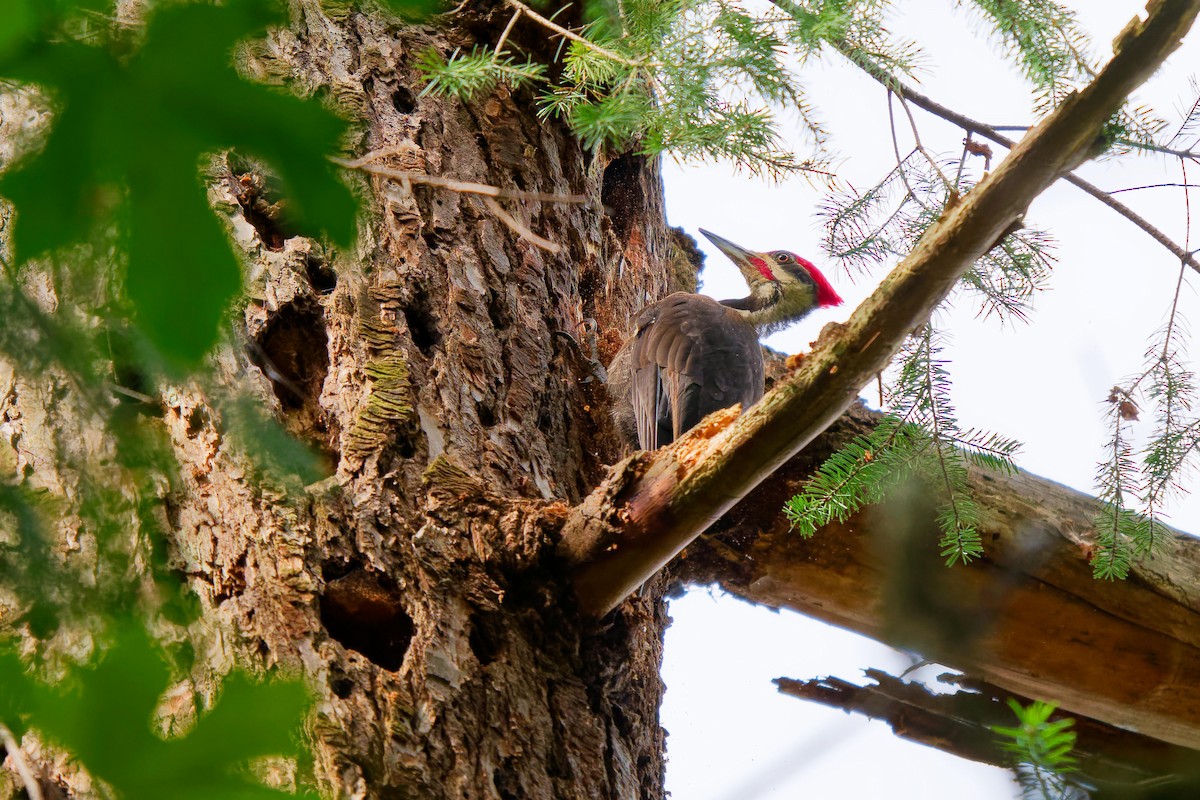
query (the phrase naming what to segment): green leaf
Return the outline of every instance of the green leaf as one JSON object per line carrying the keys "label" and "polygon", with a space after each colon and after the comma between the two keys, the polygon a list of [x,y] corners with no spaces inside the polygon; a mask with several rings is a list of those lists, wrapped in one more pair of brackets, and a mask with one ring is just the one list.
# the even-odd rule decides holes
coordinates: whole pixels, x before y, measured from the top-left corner
{"label": "green leaf", "polygon": [[288,433],[275,418],[264,412],[261,403],[250,397],[238,396],[222,406],[222,413],[231,435],[238,448],[244,451],[264,473],[265,477],[286,483],[297,481],[305,486],[329,476],[329,467],[313,449]]}
{"label": "green leaf", "polygon": [[16,732],[23,732],[25,728],[19,724],[35,701],[42,687],[28,675],[25,667],[16,653],[6,649],[0,652],[0,719]]}
{"label": "green leaf", "polygon": [[113,0],[0,0],[0,19],[3,23],[0,27],[0,66],[8,58],[20,53],[23,49],[35,45],[38,39],[51,35],[59,35],[67,23],[79,17],[82,11],[93,14],[112,13]]}
{"label": "green leaf", "polygon": [[221,312],[239,285],[239,269],[221,225],[209,208],[199,170],[202,155],[230,147],[261,157],[278,172],[287,198],[289,218],[307,232],[326,231],[337,243],[348,244],[353,237],[356,202],[327,157],[338,149],[347,124],[326,108],[244,80],[234,69],[231,52],[237,43],[283,19],[269,0],[232,0],[220,6],[194,4],[166,6],[151,18],[142,48],[129,59],[119,59],[107,50],[70,41],[42,44],[24,57],[0,64],[6,78],[44,86],[52,96],[57,118],[43,148],[0,177],[0,190],[17,208],[12,247],[21,261],[86,241],[105,225],[120,222],[129,258],[127,293],[140,327],[167,356],[187,364],[196,362],[215,341]]}
{"label": "green leaf", "polygon": [[263,756],[296,754],[299,740],[294,735],[306,715],[310,700],[304,686],[294,681],[254,682],[239,673],[227,679],[217,703],[185,736],[165,740],[156,735],[155,712],[163,693],[169,688],[170,672],[157,646],[138,626],[118,627],[113,644],[94,667],[75,669],[61,687],[47,687],[27,675],[14,655],[0,654],[0,712],[8,721],[23,713],[29,727],[36,728],[63,746],[95,776],[111,785],[122,800],[160,799],[166,786],[174,798],[279,798],[296,796],[260,785],[243,773],[247,760]]}
{"label": "green leaf", "polygon": [[439,12],[448,10],[448,4],[442,0],[379,0],[379,2],[395,14],[405,19],[412,20],[424,19]]}
{"label": "green leaf", "polygon": [[0,28],[0,59],[6,57],[28,39],[32,38],[38,28],[38,18],[30,0],[0,0],[0,18],[4,21]]}
{"label": "green leaf", "polygon": [[47,520],[61,518],[63,511],[52,502],[50,494],[44,490],[38,491],[8,480],[0,480],[0,578],[7,591],[13,592],[29,605],[13,622],[26,624],[36,637],[49,636],[57,628],[63,599],[57,585],[61,577],[56,572],[50,544],[46,533]]}

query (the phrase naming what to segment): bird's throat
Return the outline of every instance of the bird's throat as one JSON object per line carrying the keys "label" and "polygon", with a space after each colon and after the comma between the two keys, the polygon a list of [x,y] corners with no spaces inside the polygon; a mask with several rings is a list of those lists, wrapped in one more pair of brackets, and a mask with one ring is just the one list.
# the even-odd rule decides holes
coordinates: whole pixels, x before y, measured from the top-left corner
{"label": "bird's throat", "polygon": [[750,295],[744,298],[719,301],[724,305],[734,309],[755,328],[761,338],[805,317],[816,306],[812,291],[798,291],[794,288],[786,294],[774,283],[756,285]]}

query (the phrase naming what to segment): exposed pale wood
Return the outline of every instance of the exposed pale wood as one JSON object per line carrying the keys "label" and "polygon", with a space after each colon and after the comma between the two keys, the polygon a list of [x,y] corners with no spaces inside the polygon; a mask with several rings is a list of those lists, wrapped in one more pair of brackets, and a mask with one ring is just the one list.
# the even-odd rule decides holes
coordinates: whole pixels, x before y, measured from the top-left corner
{"label": "exposed pale wood", "polygon": [[1128,27],[1118,42],[1115,56],[1087,88],[1071,97],[1028,134],[993,172],[930,227],[913,251],[854,312],[843,329],[808,356],[794,377],[782,383],[730,426],[705,426],[652,456],[630,462],[582,504],[565,529],[561,551],[572,566],[577,596],[585,612],[604,615],[770,474],[836,420],[873,376],[884,368],[913,327],[923,322],[966,270],[1016,224],[1032,199],[1050,184],[1094,153],[1101,128],[1135,88],[1175,49],[1200,10],[1200,0],[1165,0],[1151,4],[1147,21]]}
{"label": "exposed pale wood", "polygon": [[972,482],[981,506],[986,558],[971,565],[945,569],[937,553],[938,532],[931,507],[919,496],[871,509],[805,540],[791,532],[779,509],[816,464],[843,440],[868,430],[875,417],[856,407],[809,448],[751,494],[709,532],[744,555],[735,563],[701,542],[686,552],[681,568],[684,579],[699,583],[715,582],[738,597],[773,608],[787,608],[916,652],[1022,696],[1058,701],[1065,710],[1200,751],[1200,542],[1187,536],[1171,542],[1123,582],[1095,581],[1089,560],[1097,501],[1061,485],[1027,474],[1009,476],[973,471]]}

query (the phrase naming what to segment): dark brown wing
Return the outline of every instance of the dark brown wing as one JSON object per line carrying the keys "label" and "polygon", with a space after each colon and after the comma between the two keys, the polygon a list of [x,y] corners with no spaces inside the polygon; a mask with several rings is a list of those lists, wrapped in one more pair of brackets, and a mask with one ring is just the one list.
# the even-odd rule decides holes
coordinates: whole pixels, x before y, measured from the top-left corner
{"label": "dark brown wing", "polygon": [[668,444],[712,412],[738,403],[747,408],[763,395],[763,364],[759,342],[753,327],[735,311],[706,296],[676,292],[640,312],[635,337],[628,347],[632,382],[630,394],[640,447],[651,450]]}

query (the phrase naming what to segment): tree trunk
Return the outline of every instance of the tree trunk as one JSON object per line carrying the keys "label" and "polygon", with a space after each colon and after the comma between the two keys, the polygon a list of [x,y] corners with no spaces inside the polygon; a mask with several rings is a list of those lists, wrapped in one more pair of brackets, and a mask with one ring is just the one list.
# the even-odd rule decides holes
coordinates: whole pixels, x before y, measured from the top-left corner
{"label": "tree trunk", "polygon": [[[445,54],[474,44],[464,33],[432,34],[427,28],[390,29],[377,17],[352,12],[335,18],[306,1],[294,33],[280,33],[262,55],[263,63],[312,87],[324,86],[368,124],[353,152],[394,148],[387,164],[507,188],[600,197],[611,210],[531,203],[510,211],[564,249],[554,256],[521,239],[474,197],[372,180],[358,253],[332,263],[337,287],[312,285],[317,256],[307,242],[289,241],[279,253],[263,252],[265,302],[250,304],[246,317],[250,335],[270,362],[308,395],[274,384],[274,401],[300,435],[318,441],[336,467],[336,480],[287,512],[249,491],[234,460],[225,461],[216,429],[190,436],[187,421],[198,400],[182,399],[173,427],[180,449],[215,466],[178,498],[179,549],[214,621],[239,633],[238,653],[300,666],[326,691],[314,729],[319,779],[341,794],[364,797],[661,798],[664,736],[656,716],[662,688],[658,673],[666,617],[659,588],[653,587],[600,626],[576,615],[551,548],[565,511],[599,480],[614,444],[595,381],[561,332],[588,343],[588,327],[617,332],[645,298],[668,291],[671,259],[686,258],[665,224],[656,165],[635,156],[593,157],[560,127],[537,121],[531,95],[501,89],[470,103],[423,97],[413,58],[430,46]],[[497,8],[475,19],[480,33],[493,35],[508,17]],[[265,375],[250,376],[265,390]]]}
{"label": "tree trunk", "polygon": [[[298,670],[318,689],[318,711],[311,723],[316,783],[340,798],[661,798],[665,737],[658,721],[662,636],[667,620],[659,579],[600,625],[578,614],[552,547],[567,509],[594,486],[617,455],[615,435],[587,357],[611,354],[633,312],[651,298],[694,285],[695,250],[665,225],[657,164],[636,155],[590,154],[559,125],[538,121],[532,95],[500,88],[468,103],[427,96],[412,62],[428,47],[447,54],[475,41],[460,28],[398,27],[338,4],[305,0],[294,4],[294,24],[250,49],[250,72],[307,91],[322,89],[363,124],[347,155],[390,148],[383,165],[513,189],[592,196],[605,205],[507,204],[510,215],[563,248],[557,256],[526,242],[476,197],[375,179],[360,186],[365,209],[356,252],[331,257],[314,241],[288,235],[272,216],[268,182],[240,155],[222,158],[213,171],[212,197],[251,261],[241,352],[226,348],[216,355],[218,391],[187,384],[166,391],[163,421],[182,469],[165,502],[172,564],[200,599],[201,619],[178,634],[198,656],[183,690],[211,697],[220,676],[236,663]],[[291,494],[260,479],[231,434],[233,407],[220,396],[247,391],[326,457],[334,477]],[[21,443],[22,467],[59,494],[71,494],[53,480],[58,445],[54,421],[43,422],[51,386],[5,373],[7,441]],[[477,35],[495,37],[508,19],[501,8],[466,15]],[[518,25],[509,41],[544,50],[544,32]],[[70,424],[83,444],[91,417]],[[76,792],[90,794],[84,781],[69,779]]]}

